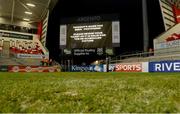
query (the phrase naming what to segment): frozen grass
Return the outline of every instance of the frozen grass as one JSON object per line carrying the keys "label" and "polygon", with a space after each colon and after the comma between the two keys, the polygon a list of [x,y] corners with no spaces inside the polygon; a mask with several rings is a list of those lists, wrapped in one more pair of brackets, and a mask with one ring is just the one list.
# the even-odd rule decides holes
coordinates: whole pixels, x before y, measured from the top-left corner
{"label": "frozen grass", "polygon": [[87,73],[0,73],[0,112],[17,112],[21,113],[26,112],[34,113],[42,112],[46,113],[50,112],[67,113],[72,113],[76,112],[81,113],[98,113],[113,112],[111,113],[122,112],[134,112],[138,113],[142,112],[155,113],[168,113],[170,112],[175,113],[180,112],[180,73],[92,73]]}

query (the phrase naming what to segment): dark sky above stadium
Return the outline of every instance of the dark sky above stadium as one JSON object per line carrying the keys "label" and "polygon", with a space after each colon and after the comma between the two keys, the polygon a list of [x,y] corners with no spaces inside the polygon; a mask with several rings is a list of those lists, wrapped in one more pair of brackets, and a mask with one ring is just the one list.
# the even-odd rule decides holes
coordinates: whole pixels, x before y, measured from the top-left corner
{"label": "dark sky above stadium", "polygon": [[[142,31],[143,33],[142,22],[142,8],[141,4],[142,0],[59,0],[59,2],[55,8],[54,9],[50,16],[50,21],[48,36],[48,41],[51,42],[47,45],[53,54],[59,46],[58,44],[59,40],[59,20],[62,18],[66,17],[83,16],[91,16],[101,14],[108,14],[115,13],[119,15],[120,17],[120,26],[121,42],[120,47],[117,51],[121,53],[132,51],[137,51],[135,50],[142,51],[143,49],[143,36]],[[147,0],[148,2],[148,16],[150,36],[150,47],[153,47],[153,38],[160,34],[163,30],[163,25],[161,15],[160,13],[159,2],[158,0]],[[53,47],[55,46],[56,48]]]}

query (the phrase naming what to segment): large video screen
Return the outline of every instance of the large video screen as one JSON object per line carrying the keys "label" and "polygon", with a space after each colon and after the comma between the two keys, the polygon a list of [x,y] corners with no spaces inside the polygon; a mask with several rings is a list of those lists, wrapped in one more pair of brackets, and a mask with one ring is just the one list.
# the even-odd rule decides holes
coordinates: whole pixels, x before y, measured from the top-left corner
{"label": "large video screen", "polygon": [[[64,46],[64,48],[74,49],[75,48],[109,48],[116,47],[117,43],[118,45],[120,43],[120,39],[119,22],[117,21],[105,21],[103,22],[98,22],[84,23],[70,24],[60,25],[60,45],[61,47]],[[114,45],[115,43],[116,45]]]}
{"label": "large video screen", "polygon": [[67,48],[89,48],[106,47],[112,47],[112,24],[109,22],[99,22],[97,23],[90,23],[76,24],[68,25],[67,28]]}

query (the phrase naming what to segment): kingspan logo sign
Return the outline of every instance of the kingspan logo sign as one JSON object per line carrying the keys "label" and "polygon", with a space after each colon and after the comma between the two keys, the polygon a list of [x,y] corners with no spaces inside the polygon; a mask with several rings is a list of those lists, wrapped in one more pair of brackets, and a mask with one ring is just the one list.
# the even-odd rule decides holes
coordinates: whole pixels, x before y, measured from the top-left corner
{"label": "kingspan logo sign", "polygon": [[73,65],[71,68],[72,71],[81,72],[93,71],[93,67],[91,66],[81,66]]}
{"label": "kingspan logo sign", "polygon": [[103,65],[94,65],[82,66],[75,65],[71,66],[71,71],[76,72],[103,72],[104,68],[103,70]]}

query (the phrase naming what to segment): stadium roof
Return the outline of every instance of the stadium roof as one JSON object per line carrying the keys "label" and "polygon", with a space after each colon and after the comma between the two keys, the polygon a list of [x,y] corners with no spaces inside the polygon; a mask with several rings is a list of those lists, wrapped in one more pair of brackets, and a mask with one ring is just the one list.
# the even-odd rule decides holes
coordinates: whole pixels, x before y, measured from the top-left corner
{"label": "stadium roof", "polygon": [[31,22],[38,22],[43,19],[43,18],[47,12],[49,8],[52,9],[54,7],[58,0],[0,0],[0,17],[7,18],[11,20],[12,23],[15,20],[23,20]]}

